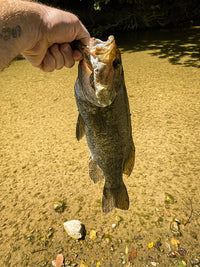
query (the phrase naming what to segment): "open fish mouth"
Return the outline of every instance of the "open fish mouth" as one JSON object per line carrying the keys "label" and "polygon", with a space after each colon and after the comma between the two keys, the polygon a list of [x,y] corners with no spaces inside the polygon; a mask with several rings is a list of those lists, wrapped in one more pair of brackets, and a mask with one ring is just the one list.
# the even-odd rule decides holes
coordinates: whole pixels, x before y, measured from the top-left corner
{"label": "open fish mouth", "polygon": [[94,94],[99,106],[104,107],[110,105],[114,101],[116,94],[115,90],[113,87],[114,70],[113,65],[113,61],[118,57],[120,61],[120,53],[116,46],[114,36],[109,36],[108,41],[101,41],[100,39],[92,38],[90,40],[90,46],[83,45],[80,41],[75,41],[75,48],[80,50],[82,53],[86,64],[82,63],[82,66],[85,70],[87,78],[87,84],[90,88],[90,92]]}

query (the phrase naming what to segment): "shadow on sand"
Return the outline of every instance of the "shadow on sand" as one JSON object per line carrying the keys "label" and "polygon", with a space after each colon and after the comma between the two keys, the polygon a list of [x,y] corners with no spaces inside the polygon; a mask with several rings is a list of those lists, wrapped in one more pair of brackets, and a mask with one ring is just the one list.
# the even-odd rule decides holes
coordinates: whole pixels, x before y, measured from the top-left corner
{"label": "shadow on sand", "polygon": [[186,67],[193,67],[200,68],[200,27],[193,27],[188,29],[164,30],[149,31],[137,32],[133,32],[126,34],[122,36],[116,36],[117,42],[122,51],[131,52],[136,52],[141,51],[148,50],[152,56],[157,56],[162,59],[163,58],[168,58],[169,62],[176,65],[182,65]]}

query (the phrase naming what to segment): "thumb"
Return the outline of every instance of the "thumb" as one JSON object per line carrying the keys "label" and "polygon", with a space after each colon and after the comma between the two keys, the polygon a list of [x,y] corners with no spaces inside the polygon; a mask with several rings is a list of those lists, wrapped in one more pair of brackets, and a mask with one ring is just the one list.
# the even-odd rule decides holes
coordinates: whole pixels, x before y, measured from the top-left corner
{"label": "thumb", "polygon": [[76,38],[74,39],[79,40],[84,44],[87,45],[89,45],[90,41],[90,35],[89,33],[83,24],[79,21],[79,25],[78,26]]}

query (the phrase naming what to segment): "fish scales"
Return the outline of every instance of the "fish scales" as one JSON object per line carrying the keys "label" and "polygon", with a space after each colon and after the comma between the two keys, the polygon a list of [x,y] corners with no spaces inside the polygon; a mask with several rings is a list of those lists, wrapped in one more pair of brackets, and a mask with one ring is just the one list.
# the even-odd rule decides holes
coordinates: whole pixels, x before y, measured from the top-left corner
{"label": "fish scales", "polygon": [[[92,40],[92,44],[101,42],[102,51],[95,56],[95,45],[85,48],[79,48],[85,50],[81,52],[87,55],[87,62],[84,60],[79,63],[78,77],[75,86],[75,96],[79,113],[76,132],[77,139],[80,140],[85,133],[90,153],[89,168],[89,175],[95,183],[105,177],[105,183],[103,192],[102,205],[103,211],[107,213],[115,208],[118,208],[127,210],[129,207],[129,199],[127,191],[123,181],[123,173],[129,176],[133,168],[135,156],[135,150],[132,135],[129,104],[128,100],[120,54],[117,48],[113,37],[111,35],[106,43],[94,38]],[[92,57],[96,56],[95,63],[89,62],[89,67],[87,63],[90,55],[92,49]],[[90,75],[96,76],[96,84],[91,82]],[[100,84],[100,93],[98,96],[98,84]],[[117,65],[113,62],[118,59]],[[94,67],[93,73],[90,66]],[[103,51],[106,45],[106,52]],[[100,61],[100,65],[96,64]]]}

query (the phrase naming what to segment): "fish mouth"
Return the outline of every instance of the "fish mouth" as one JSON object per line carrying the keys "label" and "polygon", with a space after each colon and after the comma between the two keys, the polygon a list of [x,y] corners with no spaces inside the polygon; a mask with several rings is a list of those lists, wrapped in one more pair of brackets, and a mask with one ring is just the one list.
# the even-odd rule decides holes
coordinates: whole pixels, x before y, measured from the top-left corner
{"label": "fish mouth", "polygon": [[116,57],[120,57],[119,51],[116,46],[114,36],[109,36],[107,41],[101,41],[100,39],[92,38],[90,40],[90,45],[88,46],[79,43],[78,48],[82,53],[84,58],[80,64],[83,69],[83,72],[85,72],[85,77],[87,81],[87,86],[90,87],[89,90],[92,95],[93,103],[95,98],[95,104],[102,107],[105,107],[111,104],[114,100],[116,95],[116,91],[113,87],[113,80],[114,76],[113,61]]}

